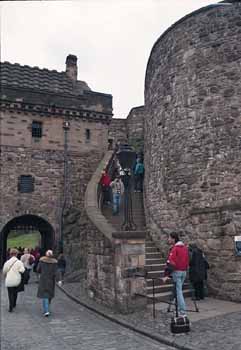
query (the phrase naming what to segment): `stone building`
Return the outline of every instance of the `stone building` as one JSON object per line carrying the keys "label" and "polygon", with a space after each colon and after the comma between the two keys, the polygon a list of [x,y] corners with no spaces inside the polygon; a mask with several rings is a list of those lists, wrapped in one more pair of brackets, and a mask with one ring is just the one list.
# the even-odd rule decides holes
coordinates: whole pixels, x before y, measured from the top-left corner
{"label": "stone building", "polygon": [[145,262],[145,245],[146,231],[123,232],[116,229],[103,214],[100,204],[101,193],[99,183],[103,168],[111,169],[115,156],[113,149],[116,142],[127,140],[136,147],[142,147],[144,138],[145,180],[144,199],[146,224],[152,238],[164,253],[167,249],[167,234],[173,230],[178,231],[187,243],[195,241],[205,252],[210,263],[209,283],[212,291],[218,296],[239,301],[241,296],[240,284],[241,258],[235,255],[234,244],[235,236],[241,236],[241,31],[241,1],[226,1],[205,7],[186,16],[170,27],[156,42],[151,52],[146,71],[145,88],[145,105],[133,108],[126,119],[112,119],[112,95],[93,92],[85,82],[77,80],[77,57],[69,55],[66,61],[66,71],[62,73],[5,62],[1,64],[1,156],[0,253],[4,261],[7,236],[11,230],[32,227],[40,232],[42,239],[42,248],[64,246],[71,270],[86,268],[86,285],[95,299],[110,305],[115,305],[126,312],[135,304],[139,294],[144,295],[145,283],[144,278],[137,279],[133,271],[138,268],[143,273]]}
{"label": "stone building", "polygon": [[145,106],[146,110],[145,127],[145,159],[146,177],[145,181],[146,215],[149,229],[153,238],[162,249],[166,249],[167,234],[172,230],[180,231],[185,242],[195,241],[205,251],[211,266],[209,277],[210,288],[217,296],[240,301],[241,258],[235,255],[234,236],[241,236],[241,44],[241,1],[227,1],[205,7],[186,16],[174,24],[157,40],[152,49],[147,66],[145,82]]}
{"label": "stone building", "polygon": [[112,115],[112,95],[92,91],[86,83],[77,79],[77,56],[69,55],[66,60],[66,72],[60,72],[15,64],[7,62],[1,63],[1,122],[0,139],[1,145],[0,230],[1,234],[0,238],[1,256],[4,261],[7,236],[11,230],[29,228],[40,231],[43,249],[61,247],[64,239],[66,255],[72,257],[69,261],[73,270],[86,264],[85,258],[86,250],[86,218],[84,208],[84,196],[87,184],[108,147],[108,130]]}
{"label": "stone building", "polygon": [[127,142],[132,145],[137,152],[143,150],[144,134],[144,126],[145,110],[144,106],[140,106],[136,107],[133,107],[130,111],[128,115],[125,119],[117,118],[112,119],[109,129],[109,140],[113,145],[119,141],[123,142]]}

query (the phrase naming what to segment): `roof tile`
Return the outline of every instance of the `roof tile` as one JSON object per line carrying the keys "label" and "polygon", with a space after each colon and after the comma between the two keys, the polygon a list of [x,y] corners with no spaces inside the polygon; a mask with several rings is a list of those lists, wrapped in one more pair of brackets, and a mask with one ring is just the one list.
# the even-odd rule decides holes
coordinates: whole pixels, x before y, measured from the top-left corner
{"label": "roof tile", "polygon": [[24,87],[36,90],[41,90],[58,93],[64,94],[79,95],[83,93],[83,90],[91,91],[87,84],[83,81],[78,81],[74,84],[72,80],[67,76],[65,72],[58,72],[55,70],[41,69],[37,67],[32,67],[25,65],[21,65],[17,63],[13,64],[6,62],[0,62],[0,77],[1,83],[10,86],[15,86]]}

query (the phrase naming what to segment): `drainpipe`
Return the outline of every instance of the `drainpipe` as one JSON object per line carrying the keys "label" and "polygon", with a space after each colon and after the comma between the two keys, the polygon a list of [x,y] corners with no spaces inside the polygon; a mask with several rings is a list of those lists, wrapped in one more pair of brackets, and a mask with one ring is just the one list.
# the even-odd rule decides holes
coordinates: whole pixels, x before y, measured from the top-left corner
{"label": "drainpipe", "polygon": [[68,180],[68,132],[70,128],[70,124],[68,121],[64,121],[63,123],[64,137],[64,182],[63,195],[63,199],[61,211],[60,224],[60,234],[59,247],[59,251],[62,252],[63,250],[63,227],[64,219],[63,221],[64,215],[64,211],[66,207],[67,201]]}

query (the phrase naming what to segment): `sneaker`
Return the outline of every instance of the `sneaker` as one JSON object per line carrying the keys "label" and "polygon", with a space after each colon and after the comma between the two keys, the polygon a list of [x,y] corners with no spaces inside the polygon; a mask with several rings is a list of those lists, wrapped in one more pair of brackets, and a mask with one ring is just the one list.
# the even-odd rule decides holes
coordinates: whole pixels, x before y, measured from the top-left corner
{"label": "sneaker", "polygon": [[50,312],[47,312],[43,314],[45,315],[43,316],[48,317],[50,314]]}

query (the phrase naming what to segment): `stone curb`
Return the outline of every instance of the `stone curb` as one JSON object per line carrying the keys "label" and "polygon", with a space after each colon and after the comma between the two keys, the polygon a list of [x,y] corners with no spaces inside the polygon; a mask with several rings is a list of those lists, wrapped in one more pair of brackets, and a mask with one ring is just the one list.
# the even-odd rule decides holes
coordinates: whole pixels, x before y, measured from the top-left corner
{"label": "stone curb", "polygon": [[148,332],[148,331],[141,328],[137,328],[125,321],[119,319],[107,313],[101,311],[95,308],[88,305],[67,291],[62,287],[58,285],[56,286],[67,296],[72,300],[77,303],[94,312],[110,320],[111,321],[116,323],[131,330],[141,334],[154,340],[166,345],[175,347],[176,348],[182,350],[196,350],[193,348],[191,348],[187,346],[183,346],[176,343],[168,338],[155,333]]}

